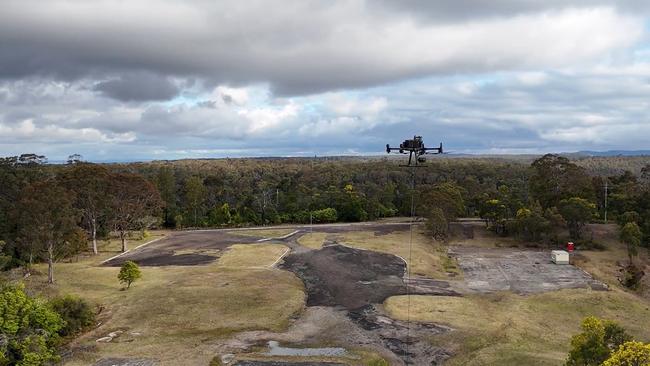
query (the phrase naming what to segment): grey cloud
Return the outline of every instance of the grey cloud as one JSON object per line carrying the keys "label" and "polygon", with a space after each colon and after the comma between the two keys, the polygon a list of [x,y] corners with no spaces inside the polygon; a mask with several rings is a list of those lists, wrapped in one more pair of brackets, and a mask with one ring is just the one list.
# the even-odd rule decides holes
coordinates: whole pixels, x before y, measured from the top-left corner
{"label": "grey cloud", "polygon": [[94,90],[114,99],[127,102],[136,101],[169,100],[179,94],[180,90],[168,77],[163,77],[150,73],[140,72],[138,73],[131,73],[123,75],[116,79],[100,82],[94,86]]}
{"label": "grey cloud", "polygon": [[240,139],[245,137],[249,122],[233,110],[224,108],[217,108],[213,105],[200,104],[195,106],[187,106],[183,105],[170,108],[154,105],[143,111],[140,122],[136,129],[142,136],[150,135],[167,139],[171,136],[188,136],[207,139],[213,138]]}
{"label": "grey cloud", "polygon": [[[153,74],[181,78],[195,78],[210,85],[268,83],[276,94],[287,96],[316,93],[331,90],[368,87],[409,78],[454,73],[475,73],[533,67],[551,67],[593,59],[635,41],[644,26],[614,14],[588,14],[593,21],[573,23],[568,18],[559,23],[569,27],[556,32],[546,25],[554,19],[535,19],[499,24],[477,24],[465,29],[463,23],[468,17],[479,20],[495,15],[507,17],[524,11],[532,15],[538,10],[584,8],[578,0],[560,7],[558,0],[549,3],[511,0],[462,2],[448,0],[424,2],[323,1],[222,1],[218,2],[146,0],[122,3],[74,1],[3,0],[0,18],[0,78],[50,77],[70,81],[85,78],[104,80],[108,77],[146,70]],[[107,95],[122,100],[164,99],[174,93],[173,87],[160,79],[150,87],[125,78],[103,83],[99,86]],[[415,14],[443,14],[444,21],[413,22]],[[590,0],[589,4],[602,5],[603,1]],[[527,27],[535,27],[535,32],[526,32]]]}
{"label": "grey cloud", "polygon": [[453,22],[491,18],[501,18],[538,12],[555,11],[568,8],[615,7],[618,11],[637,14],[650,12],[650,2],[643,0],[621,0],[617,1],[605,0],[494,0],[487,1],[483,0],[467,0],[463,1],[453,0],[375,0],[368,3],[368,7],[373,10],[384,14],[392,12],[406,13],[423,21],[436,21]]}

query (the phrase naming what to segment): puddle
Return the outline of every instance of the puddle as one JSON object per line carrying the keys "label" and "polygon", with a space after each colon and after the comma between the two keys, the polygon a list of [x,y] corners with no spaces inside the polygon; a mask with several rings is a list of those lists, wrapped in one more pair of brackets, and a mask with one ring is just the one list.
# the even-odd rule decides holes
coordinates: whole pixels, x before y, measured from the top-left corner
{"label": "puddle", "polygon": [[281,347],[277,341],[269,341],[268,344],[269,350],[265,355],[274,356],[292,356],[311,357],[316,356],[339,357],[348,355],[346,349],[338,347],[312,348],[301,348]]}

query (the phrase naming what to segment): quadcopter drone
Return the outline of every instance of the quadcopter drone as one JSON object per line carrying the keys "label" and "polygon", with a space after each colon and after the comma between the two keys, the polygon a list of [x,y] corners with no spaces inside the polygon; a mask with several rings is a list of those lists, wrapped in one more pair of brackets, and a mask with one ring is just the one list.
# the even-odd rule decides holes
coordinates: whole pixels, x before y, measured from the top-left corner
{"label": "quadcopter drone", "polygon": [[423,164],[426,160],[423,155],[430,154],[443,154],[443,147],[441,142],[439,147],[429,148],[425,147],[421,136],[414,136],[413,139],[408,139],[400,144],[399,148],[391,147],[388,143],[386,146],[386,152],[390,154],[393,151],[397,151],[401,154],[409,154],[408,164],[402,166],[411,167],[417,167],[424,166]]}

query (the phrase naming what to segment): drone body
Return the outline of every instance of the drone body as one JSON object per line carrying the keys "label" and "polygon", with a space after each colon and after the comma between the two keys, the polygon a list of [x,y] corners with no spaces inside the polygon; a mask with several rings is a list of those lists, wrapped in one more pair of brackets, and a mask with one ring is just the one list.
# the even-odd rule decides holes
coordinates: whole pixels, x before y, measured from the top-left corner
{"label": "drone body", "polygon": [[421,136],[414,136],[413,139],[408,139],[400,144],[399,148],[391,147],[388,143],[386,146],[386,152],[390,153],[393,151],[397,151],[401,154],[409,154],[409,159],[408,164],[403,166],[410,167],[422,167],[426,160],[423,155],[430,154],[443,154],[443,147],[441,142],[439,147],[429,148],[425,147]]}

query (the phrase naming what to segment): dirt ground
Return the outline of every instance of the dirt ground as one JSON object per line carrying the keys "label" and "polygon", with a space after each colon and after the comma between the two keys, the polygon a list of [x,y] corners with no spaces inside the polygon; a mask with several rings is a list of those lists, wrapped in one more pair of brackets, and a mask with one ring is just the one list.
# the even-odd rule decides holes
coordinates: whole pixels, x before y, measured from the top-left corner
{"label": "dirt ground", "polygon": [[108,358],[99,361],[93,365],[96,366],[156,366],[156,360],[142,359],[136,359],[114,358]]}
{"label": "dirt ground", "polygon": [[579,268],[572,265],[557,265],[551,262],[549,251],[524,250],[508,248],[451,247],[450,254],[457,258],[466,279],[459,290],[468,293],[482,293],[500,291],[510,291],[521,294],[527,294],[571,288],[590,288],[596,290],[606,290],[607,286]]}
{"label": "dirt ground", "polygon": [[345,366],[345,364],[338,363],[324,362],[289,362],[267,361],[239,361],[232,365],[237,366]]}
{"label": "dirt ground", "polygon": [[[405,322],[391,319],[383,314],[383,310],[376,306],[367,306],[349,312],[345,309],[325,306],[311,306],[294,322],[286,332],[277,333],[262,331],[241,332],[217,347],[221,354],[231,353],[255,356],[255,349],[271,340],[300,347],[310,347],[324,344],[341,346],[347,349],[367,349],[375,352],[394,365],[412,364],[417,365],[436,365],[447,359],[450,355],[447,351],[428,342],[429,337],[451,330],[431,323],[413,323],[409,325]],[[293,365],[290,363],[282,363],[278,361],[278,365]]]}

